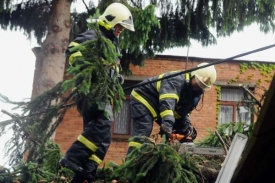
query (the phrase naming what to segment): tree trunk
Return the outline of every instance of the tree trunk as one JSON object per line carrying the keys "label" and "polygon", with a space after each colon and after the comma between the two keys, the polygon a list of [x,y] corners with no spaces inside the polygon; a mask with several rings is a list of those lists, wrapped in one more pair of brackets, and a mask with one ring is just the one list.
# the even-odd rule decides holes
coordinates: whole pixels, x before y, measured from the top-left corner
{"label": "tree trunk", "polygon": [[[42,44],[42,49],[34,48],[33,51],[36,57],[36,62],[33,83],[32,97],[39,95],[50,89],[60,82],[63,81],[66,62],[65,57],[65,51],[69,43],[69,40],[71,27],[70,23],[71,15],[70,11],[72,0],[52,0],[52,6],[48,24],[48,32],[46,38]],[[55,132],[50,139],[54,140],[55,136]]]}
{"label": "tree trunk", "polygon": [[42,44],[42,49],[40,53],[36,55],[36,62],[37,62],[36,66],[40,65],[40,69],[36,68],[41,71],[40,74],[35,75],[34,82],[33,87],[34,85],[33,94],[35,95],[39,95],[55,86],[57,83],[63,80],[65,65],[65,51],[68,45],[69,39],[69,35],[71,27],[70,26],[70,11],[72,0],[52,0],[52,6],[48,26],[48,33],[45,40]]}

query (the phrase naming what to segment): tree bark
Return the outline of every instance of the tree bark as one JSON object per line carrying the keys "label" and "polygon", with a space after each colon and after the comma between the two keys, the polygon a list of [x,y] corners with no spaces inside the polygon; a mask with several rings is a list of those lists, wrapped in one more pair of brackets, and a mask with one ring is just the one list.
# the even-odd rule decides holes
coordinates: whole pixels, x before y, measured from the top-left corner
{"label": "tree bark", "polygon": [[[63,81],[66,64],[65,51],[69,43],[70,34],[71,26],[70,22],[71,18],[71,14],[70,12],[72,0],[53,0],[48,25],[48,32],[44,41],[40,49],[38,48],[34,48],[33,51],[36,57],[36,66],[34,75],[33,84],[32,97],[34,97],[41,94],[55,86],[58,83]],[[55,132],[50,139],[55,140]]]}
{"label": "tree bark", "polygon": [[70,26],[70,16],[71,0],[52,0],[52,6],[48,26],[48,32],[46,38],[42,44],[42,49],[39,55],[40,56],[36,55],[36,59],[37,65],[41,65],[41,73],[35,77],[38,77],[33,81],[36,81],[35,92],[32,93],[38,95],[50,89],[63,79],[65,67],[65,51],[68,45],[69,39],[69,35],[71,27]]}

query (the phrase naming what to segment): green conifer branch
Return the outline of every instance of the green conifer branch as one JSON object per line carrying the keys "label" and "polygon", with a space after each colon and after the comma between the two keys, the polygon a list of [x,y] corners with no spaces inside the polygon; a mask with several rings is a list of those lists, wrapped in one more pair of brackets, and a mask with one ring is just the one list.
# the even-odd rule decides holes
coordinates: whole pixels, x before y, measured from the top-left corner
{"label": "green conifer branch", "polygon": [[200,182],[200,176],[199,171],[195,163],[190,161],[190,156],[186,154],[181,156],[186,156],[183,159],[170,145],[161,143],[160,144],[156,144],[146,137],[135,137],[129,140],[137,139],[144,142],[141,147],[135,149],[127,156],[127,161],[115,169],[113,173],[112,178],[116,179],[117,177],[122,182],[127,180],[132,183],[137,183],[141,182],[146,183],[152,183],[165,182],[170,183],[189,182],[195,183]]}
{"label": "green conifer branch", "polygon": [[26,102],[15,102],[0,94],[1,101],[12,104],[16,107],[13,109],[21,109],[23,115],[9,115],[12,119],[4,121],[0,123],[0,135],[6,132],[8,126],[13,129],[11,138],[7,143],[7,156],[10,156],[9,162],[12,164],[16,164],[21,161],[25,153],[28,152],[27,161],[36,161],[41,158],[41,153],[44,149],[47,141],[52,135],[62,120],[67,110],[75,105],[72,98],[77,93],[89,99],[91,105],[97,104],[100,109],[104,110],[106,103],[112,101],[115,113],[119,111],[122,106],[122,100],[125,99],[124,92],[118,78],[118,73],[115,72],[113,77],[111,79],[109,71],[112,67],[116,65],[116,59],[119,55],[117,54],[114,46],[109,39],[101,36],[97,24],[94,24],[94,28],[98,37],[98,39],[85,42],[74,48],[76,50],[81,50],[82,56],[74,60],[79,64],[69,67],[67,70],[67,74],[75,76],[57,84],[51,89],[37,96]]}

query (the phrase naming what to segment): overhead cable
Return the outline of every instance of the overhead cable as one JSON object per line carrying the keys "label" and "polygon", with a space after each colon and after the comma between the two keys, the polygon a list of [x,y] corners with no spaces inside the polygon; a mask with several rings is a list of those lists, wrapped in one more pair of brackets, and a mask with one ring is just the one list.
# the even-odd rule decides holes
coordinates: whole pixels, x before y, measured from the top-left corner
{"label": "overhead cable", "polygon": [[226,61],[230,61],[236,58],[237,58],[248,55],[254,53],[258,52],[275,47],[275,44],[271,44],[273,45],[270,45],[263,47],[250,51],[246,52],[230,57],[220,60],[214,62],[201,66],[189,69],[179,72],[178,72],[174,74],[157,79],[142,83],[136,84],[136,85],[123,88],[125,90],[133,89],[133,88],[141,86],[152,83],[162,80],[177,76],[178,75],[184,74],[190,72],[203,68],[208,67],[212,65],[215,65],[226,62]]}

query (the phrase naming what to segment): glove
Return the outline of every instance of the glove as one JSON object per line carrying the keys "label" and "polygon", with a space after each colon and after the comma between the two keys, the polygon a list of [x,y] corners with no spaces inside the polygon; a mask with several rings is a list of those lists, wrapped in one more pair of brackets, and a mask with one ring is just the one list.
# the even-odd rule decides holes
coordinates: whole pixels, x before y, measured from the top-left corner
{"label": "glove", "polygon": [[161,129],[160,130],[159,135],[160,133],[161,139],[165,134],[165,138],[166,142],[168,142],[171,136],[172,135],[167,133]]}
{"label": "glove", "polygon": [[193,131],[191,135],[189,135],[192,139],[193,141],[197,136],[197,131],[195,127],[193,127]]}
{"label": "glove", "polygon": [[123,84],[124,82],[124,77],[120,74],[119,73],[118,77],[120,84]]}
{"label": "glove", "polygon": [[191,122],[190,124],[189,122],[185,124],[181,131],[181,133],[185,135],[185,136],[189,136],[193,130],[193,125],[192,127]]}
{"label": "glove", "polygon": [[190,126],[189,126],[183,134],[186,135],[184,136],[186,137],[179,141],[182,143],[185,142],[193,142],[193,141],[197,136],[197,132],[195,128],[196,127]]}
{"label": "glove", "polygon": [[166,139],[166,141],[169,141],[170,138],[172,133],[172,129],[169,127],[163,124],[161,124],[160,128],[160,132],[158,133],[162,136],[165,135]]}

